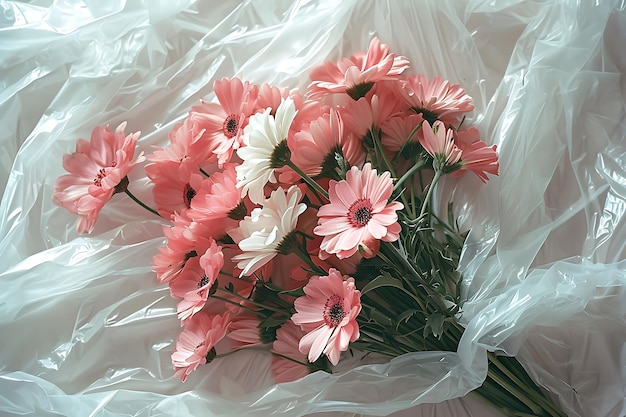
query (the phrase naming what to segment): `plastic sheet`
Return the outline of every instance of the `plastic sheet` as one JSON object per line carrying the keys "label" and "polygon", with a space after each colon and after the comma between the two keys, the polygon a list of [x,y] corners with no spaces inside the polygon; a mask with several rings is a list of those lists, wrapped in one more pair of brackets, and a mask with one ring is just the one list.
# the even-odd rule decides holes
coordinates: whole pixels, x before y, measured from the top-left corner
{"label": "plastic sheet", "polygon": [[[43,416],[190,416],[347,415],[498,416],[467,393],[481,383],[486,371],[486,350],[501,350],[518,356],[538,383],[572,416],[623,417],[626,413],[626,265],[625,260],[626,162],[625,132],[626,14],[624,2],[436,1],[218,1],[57,0],[53,1],[0,1],[0,185],[6,186],[0,207],[0,414]],[[104,209],[91,236],[77,236],[73,216],[51,203],[52,183],[63,172],[60,161],[78,137],[88,137],[93,126],[128,121],[130,131],[142,130],[141,148],[166,144],[168,130],[202,97],[211,98],[212,82],[225,76],[292,87],[305,87],[310,67],[366,47],[373,34],[411,61],[415,71],[461,83],[475,101],[474,122],[486,142],[498,144],[502,174],[484,187],[471,177],[442,183],[437,192],[442,206],[452,197],[461,226],[471,231],[461,261],[466,297],[463,320],[467,330],[457,353],[434,352],[406,355],[386,363],[370,364],[348,357],[337,374],[314,373],[295,383],[274,385],[268,371],[269,359],[261,353],[236,354],[193,373],[183,385],[172,373],[170,358],[179,324],[167,288],[156,285],[149,260],[163,242],[159,220],[150,219],[127,199],[115,197]],[[150,191],[140,169],[131,180],[134,194],[150,202]]]}

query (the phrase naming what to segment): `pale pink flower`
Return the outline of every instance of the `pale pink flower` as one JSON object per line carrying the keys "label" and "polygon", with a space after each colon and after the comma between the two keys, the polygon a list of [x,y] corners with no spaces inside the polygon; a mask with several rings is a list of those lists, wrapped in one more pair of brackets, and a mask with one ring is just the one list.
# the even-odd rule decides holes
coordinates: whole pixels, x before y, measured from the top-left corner
{"label": "pale pink flower", "polygon": [[454,139],[454,133],[452,129],[447,129],[442,121],[435,121],[432,128],[427,120],[422,123],[422,132],[421,143],[424,148],[434,159],[434,169],[438,169],[455,164],[461,157],[461,151],[456,145]]}
{"label": "pale pink flower", "polygon": [[312,69],[309,75],[312,82],[309,86],[308,95],[314,99],[319,99],[329,94],[346,93],[355,100],[365,95],[377,81],[396,79],[409,67],[409,61],[404,57],[389,52],[389,46],[381,44],[378,38],[374,37],[371,41],[367,51],[357,51],[349,58],[343,58],[338,63],[328,62]]}
{"label": "pale pink flower", "polygon": [[333,365],[337,365],[341,352],[346,351],[350,342],[356,341],[359,337],[359,327],[356,319],[361,310],[360,293],[356,288],[353,277],[343,276],[337,269],[330,269],[327,276],[313,276],[303,288],[305,295],[296,299],[293,306],[297,312],[291,319],[295,324],[300,325],[306,335],[302,337],[299,343],[299,352],[308,353],[309,362],[315,362],[323,352]]}
{"label": "pale pink flower", "polygon": [[179,213],[190,208],[192,201],[201,187],[205,177],[198,173],[192,173],[185,170],[179,170],[180,164],[172,161],[160,161],[160,162],[147,165],[145,168],[147,175],[153,184],[152,195],[160,215],[165,218],[170,218],[175,212]]}
{"label": "pale pink flower", "polygon": [[200,105],[192,107],[188,117],[189,121],[194,127],[195,131],[204,131],[203,136],[208,143],[208,147],[217,157],[220,166],[231,160],[234,151],[242,145],[242,138],[243,130],[254,111],[258,94],[258,87],[248,82],[243,82],[238,78],[224,78],[215,82],[213,87],[218,103],[202,101]]}
{"label": "pale pink flower", "polygon": [[184,328],[177,338],[175,349],[171,356],[173,366],[175,370],[175,376],[180,376],[183,383],[189,374],[198,368],[198,366],[207,363],[206,357],[219,341],[223,339],[228,329],[230,322],[230,318],[229,313],[211,316],[201,311],[188,320]]}
{"label": "pale pink flower", "polygon": [[398,89],[398,93],[415,112],[422,114],[424,119],[428,121],[432,124],[436,120],[440,120],[448,125],[456,123],[464,113],[472,111],[475,107],[471,104],[472,99],[459,84],[452,84],[438,76],[429,81],[425,75],[421,74],[412,74],[406,76],[405,82],[402,87]]}
{"label": "pale pink flower", "polygon": [[286,192],[282,187],[272,192],[269,198],[265,199],[262,207],[253,209],[250,216],[246,216],[240,223],[239,234],[244,238],[237,241],[242,253],[233,257],[233,261],[237,261],[237,267],[242,270],[240,276],[249,276],[271,260],[280,252],[281,245],[287,236],[296,228],[298,216],[306,210],[306,205],[300,202],[302,198],[302,191],[296,186],[291,186]]}
{"label": "pale pink flower", "polygon": [[466,171],[472,171],[479,177],[482,182],[486,182],[488,178],[486,174],[498,175],[499,167],[498,157],[496,151],[496,145],[487,146],[487,144],[479,140],[480,134],[479,129],[472,127],[466,130],[455,132],[455,136],[456,142],[461,150],[460,166],[460,170],[453,173],[453,175],[458,175]]}
{"label": "pale pink flower", "polygon": [[241,203],[241,189],[237,187],[235,164],[227,163],[221,171],[213,173],[210,177],[203,182],[190,204],[194,211],[189,213],[192,218],[220,218],[225,216],[234,209]]}
{"label": "pale pink flower", "polygon": [[244,311],[234,316],[228,332],[227,337],[233,341],[232,349],[238,349],[263,345],[263,341],[261,340],[259,324],[260,322],[258,317],[251,313]]}
{"label": "pale pink flower", "polygon": [[290,321],[286,321],[276,332],[276,339],[272,345],[272,351],[280,355],[296,360],[300,363],[275,355],[272,356],[271,371],[274,377],[275,383],[291,382],[307,375],[312,371],[309,366],[303,365],[308,363],[307,354],[300,352],[299,347],[300,340],[305,334],[299,326]]}
{"label": "pale pink flower", "polygon": [[75,153],[63,155],[63,166],[69,174],[63,175],[56,179],[54,186],[53,202],[71,212],[80,216],[77,223],[77,232],[82,233],[90,233],[93,229],[100,211],[116,192],[124,192],[128,183],[127,175],[136,164],[144,161],[143,152],[133,161],[136,146],[140,133],[125,134],[126,122],[122,122],[113,133],[107,126],[99,126],[93,129],[90,141],[78,139]]}
{"label": "pale pink flower", "polygon": [[331,180],[329,188],[329,197],[330,203],[321,207],[318,212],[319,222],[313,233],[324,237],[320,246],[321,250],[330,253],[335,254],[340,258],[350,257],[360,249],[365,257],[373,257],[378,251],[380,240],[387,241],[394,241],[398,239],[401,229],[396,212],[404,207],[401,203],[388,201],[393,191],[393,186],[389,171],[385,172],[379,177],[376,170],[371,168],[371,163],[366,163],[361,171],[354,165],[346,175],[346,180],[338,181]]}
{"label": "pale pink flower", "polygon": [[[330,109],[328,113],[314,120],[305,128],[297,132],[289,138],[288,143],[294,164],[309,176],[314,177],[320,175],[324,169],[336,167],[334,152],[340,152],[349,165],[359,165],[364,161],[365,155],[361,143],[352,136],[344,135],[343,122],[338,112],[334,109]],[[300,176],[291,170],[286,170],[280,177],[281,181],[292,182],[299,180]]]}
{"label": "pale pink flower", "polygon": [[179,276],[169,284],[172,297],[180,300],[177,306],[178,318],[183,321],[187,320],[192,316],[200,311],[205,305],[211,288],[217,278],[224,263],[224,257],[221,249],[212,238],[208,239],[200,238],[197,243],[196,248],[197,255],[187,260]]}
{"label": "pale pink flower", "polygon": [[[215,159],[207,142],[203,137],[205,132],[203,129],[199,129],[187,119],[182,123],[175,126],[169,134],[169,145],[165,147],[157,147],[153,153],[147,156],[147,159],[152,162],[145,167],[149,173],[151,169],[161,173],[165,168],[155,169],[151,167],[154,165],[158,165],[162,163],[170,170],[176,166],[176,170],[181,178],[187,178],[194,173],[199,173],[199,169],[211,162]],[[149,177],[154,180],[152,176]]]}
{"label": "pale pink flower", "polygon": [[386,152],[390,155],[394,155],[402,150],[402,154],[408,157],[417,155],[422,150],[419,144],[420,138],[420,124],[424,121],[421,114],[410,113],[396,116],[391,118],[383,124],[381,131],[381,141]]}

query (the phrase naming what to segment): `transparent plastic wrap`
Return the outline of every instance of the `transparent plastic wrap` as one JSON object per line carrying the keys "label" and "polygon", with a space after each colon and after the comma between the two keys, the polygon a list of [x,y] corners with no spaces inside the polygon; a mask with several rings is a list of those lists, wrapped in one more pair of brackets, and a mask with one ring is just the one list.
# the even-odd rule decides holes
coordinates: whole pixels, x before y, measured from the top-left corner
{"label": "transparent plastic wrap", "polygon": [[[0,185],[6,187],[0,207],[0,415],[198,416],[345,415],[495,416],[499,415],[468,393],[481,384],[486,374],[486,351],[500,350],[517,356],[534,378],[570,416],[623,417],[626,413],[626,226],[626,103],[626,10],[620,1],[593,2],[455,1],[146,1],[0,1],[0,146]],[[486,185],[471,177],[441,181],[436,194],[442,210],[451,199],[461,227],[470,231],[461,259],[465,301],[462,320],[466,329],[457,352],[411,353],[380,364],[346,358],[337,374],[315,373],[293,383],[274,385],[267,355],[242,351],[197,370],[183,383],[174,377],[170,357],[180,326],[168,288],[157,284],[149,262],[164,241],[159,218],[149,218],[128,199],[114,197],[101,213],[91,235],[77,235],[74,216],[52,203],[52,183],[62,173],[61,156],[72,150],[77,137],[88,137],[94,126],[128,121],[129,131],[141,131],[140,149],[166,144],[168,132],[201,97],[211,99],[214,80],[235,76],[249,81],[305,89],[310,67],[366,47],[373,35],[412,62],[411,71],[459,82],[474,99],[475,110],[469,122],[480,128],[483,141],[498,146],[501,174]],[[143,170],[133,170],[132,192],[146,202],[152,198]]]}

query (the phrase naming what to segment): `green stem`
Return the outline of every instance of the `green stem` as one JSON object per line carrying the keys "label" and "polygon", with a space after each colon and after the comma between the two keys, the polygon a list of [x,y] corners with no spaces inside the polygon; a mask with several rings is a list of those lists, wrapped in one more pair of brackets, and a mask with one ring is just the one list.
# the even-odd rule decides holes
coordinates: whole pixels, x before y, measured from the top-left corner
{"label": "green stem", "polygon": [[127,189],[123,191],[134,201],[142,207],[152,213],[160,217],[162,217],[157,211],[151,208],[142,202],[136,197]]}
{"label": "green stem", "polygon": [[430,204],[430,200],[432,195],[432,192],[441,175],[441,171],[436,169],[434,177],[431,183],[428,188],[428,190],[423,202],[422,203],[422,208],[420,212],[420,217],[425,213],[427,205]]}
{"label": "green stem", "polygon": [[292,169],[314,190],[321,194],[324,198],[329,199],[328,192],[325,190],[316,182],[308,175],[305,173],[296,165],[290,160],[285,163]]}
{"label": "green stem", "polygon": [[[256,302],[251,299],[229,291],[221,288],[217,288],[217,291],[228,295],[245,302],[254,305],[263,309],[273,311],[273,312],[289,316],[292,315],[283,310],[276,308],[260,303]],[[218,299],[229,302],[234,305],[243,306],[235,301],[231,300],[221,297],[213,295],[212,297]],[[250,309],[249,310],[259,314],[259,310]]]}

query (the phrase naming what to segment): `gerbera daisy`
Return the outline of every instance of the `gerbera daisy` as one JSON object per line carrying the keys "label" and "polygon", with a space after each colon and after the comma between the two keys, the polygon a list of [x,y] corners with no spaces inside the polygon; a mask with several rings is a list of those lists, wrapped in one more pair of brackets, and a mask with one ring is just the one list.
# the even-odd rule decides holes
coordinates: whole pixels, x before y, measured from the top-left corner
{"label": "gerbera daisy", "polygon": [[434,158],[433,167],[435,170],[439,170],[446,166],[454,165],[461,157],[461,151],[456,145],[453,137],[454,133],[452,129],[447,129],[442,121],[435,121],[432,128],[427,120],[422,123],[422,130],[421,143],[425,150]]}
{"label": "gerbera daisy", "polygon": [[499,163],[495,145],[488,146],[486,143],[479,140],[480,134],[479,129],[472,127],[467,130],[455,132],[455,136],[456,142],[461,150],[460,165],[459,171],[456,171],[452,174],[459,175],[465,171],[472,171],[479,177],[482,182],[486,182],[488,178],[486,174],[498,175]]}
{"label": "gerbera daisy", "polygon": [[321,250],[330,253],[335,254],[340,258],[348,258],[360,249],[365,257],[373,257],[378,251],[380,240],[387,241],[394,241],[398,238],[401,227],[397,220],[396,211],[403,208],[402,202],[388,202],[393,190],[393,186],[389,171],[385,172],[379,177],[376,170],[371,168],[371,163],[366,163],[361,171],[354,165],[346,175],[346,180],[338,181],[331,181],[329,187],[329,197],[330,203],[321,207],[318,212],[319,221],[314,230],[315,234],[324,237],[320,246]]}
{"label": "gerbera daisy", "polygon": [[[272,345],[272,351],[285,357],[274,355],[272,357],[271,371],[274,377],[276,383],[289,382],[293,381],[305,376],[311,372],[311,368],[307,365],[307,354],[300,352],[299,347],[300,340],[305,334],[299,326],[290,321],[288,321],[281,326],[276,332],[276,339]],[[283,357],[294,359],[290,360]]]}
{"label": "gerbera daisy", "polygon": [[286,191],[280,187],[272,192],[269,198],[265,200],[262,207],[253,209],[250,216],[246,216],[240,223],[238,234],[244,238],[237,242],[242,253],[233,257],[233,261],[238,262],[236,266],[242,270],[240,276],[249,276],[271,260],[281,251],[281,246],[296,227],[298,216],[306,210],[306,205],[299,202],[302,198],[302,191],[296,186],[292,186]]}
{"label": "gerbera daisy", "polygon": [[213,87],[218,103],[214,103],[202,101],[200,105],[192,107],[188,117],[189,123],[193,125],[196,131],[204,131],[203,137],[208,143],[207,149],[211,150],[217,157],[220,167],[230,160],[233,152],[241,146],[243,130],[247,123],[249,117],[253,114],[258,94],[258,87],[248,82],[243,82],[238,78],[224,78],[215,82]]}
{"label": "gerbera daisy", "polygon": [[173,366],[175,370],[175,376],[180,376],[183,383],[189,374],[195,370],[198,366],[207,362],[206,357],[219,341],[223,339],[226,333],[230,323],[230,318],[229,314],[210,316],[204,312],[200,312],[189,319],[184,328],[177,338],[175,349],[171,356]]}
{"label": "gerbera daisy", "polygon": [[464,113],[472,111],[475,107],[471,104],[472,99],[459,84],[452,84],[438,76],[429,81],[425,75],[421,74],[407,75],[404,85],[397,90],[400,95],[416,113],[421,113],[424,119],[428,121],[431,125],[437,120],[441,120],[448,126],[456,123]]}
{"label": "gerbera daisy", "polygon": [[224,263],[224,257],[221,249],[212,238],[208,239],[202,238],[197,241],[197,252],[200,256],[191,257],[185,264],[178,278],[170,282],[170,290],[173,298],[181,300],[177,306],[178,319],[185,321],[202,309],[206,303],[211,287],[217,278]]}
{"label": "gerbera daisy", "polygon": [[357,51],[349,58],[343,58],[338,63],[328,62],[312,69],[309,75],[312,82],[309,86],[308,95],[313,99],[320,99],[329,94],[346,93],[355,100],[365,96],[377,81],[395,79],[409,67],[409,61],[404,57],[389,52],[389,47],[381,43],[375,36],[371,41],[367,51]]}
{"label": "gerbera daisy", "polygon": [[330,269],[327,276],[313,276],[303,288],[305,295],[296,299],[293,306],[297,312],[291,319],[295,324],[299,325],[306,334],[301,339],[299,343],[299,352],[308,353],[309,362],[315,362],[323,352],[333,365],[337,365],[341,352],[346,351],[350,342],[356,341],[359,337],[359,328],[356,319],[361,310],[360,293],[356,288],[353,277],[343,276],[337,269]]}
{"label": "gerbera daisy", "polygon": [[289,150],[287,146],[287,138],[291,124],[296,114],[294,103],[290,98],[281,102],[274,117],[268,107],[265,112],[256,114],[251,117],[249,123],[244,132],[243,139],[245,146],[237,150],[237,155],[244,161],[236,169],[239,182],[237,186],[242,187],[242,196],[248,195],[251,201],[260,205],[264,198],[264,187],[269,182],[276,183],[275,169],[283,167],[289,156]]}
{"label": "gerbera daisy", "polygon": [[56,179],[54,186],[53,202],[71,212],[80,216],[77,223],[77,233],[90,233],[93,229],[100,211],[116,192],[125,192],[128,182],[127,175],[136,164],[144,161],[143,152],[133,161],[133,157],[140,132],[134,133],[127,136],[125,132],[126,122],[122,122],[113,133],[105,126],[99,126],[93,129],[90,141],[78,139],[75,153],[63,155],[63,166],[69,174],[63,175]]}

